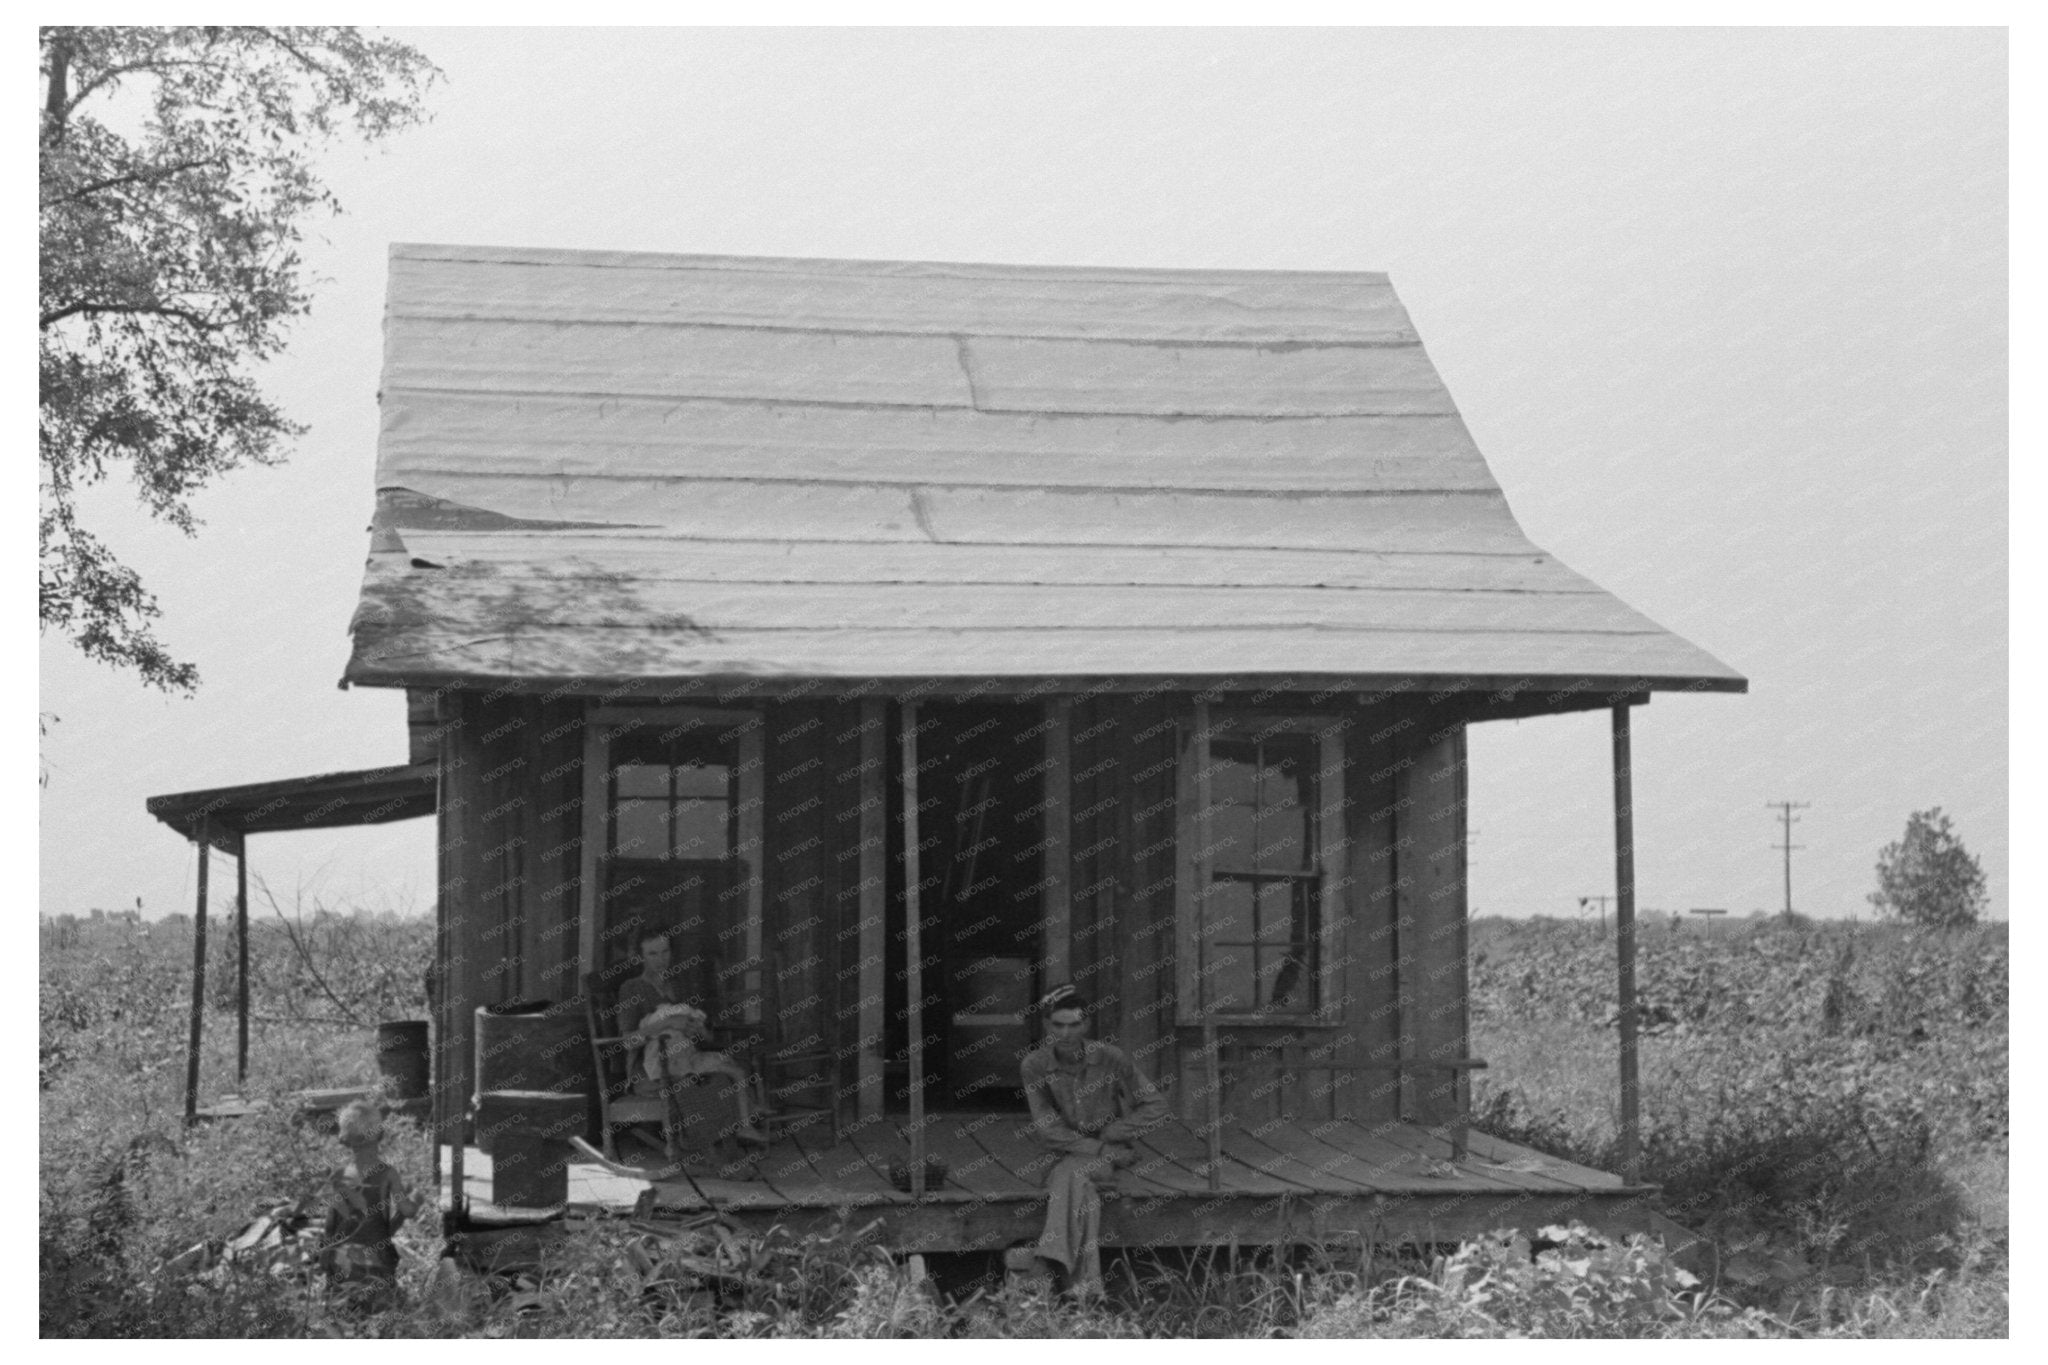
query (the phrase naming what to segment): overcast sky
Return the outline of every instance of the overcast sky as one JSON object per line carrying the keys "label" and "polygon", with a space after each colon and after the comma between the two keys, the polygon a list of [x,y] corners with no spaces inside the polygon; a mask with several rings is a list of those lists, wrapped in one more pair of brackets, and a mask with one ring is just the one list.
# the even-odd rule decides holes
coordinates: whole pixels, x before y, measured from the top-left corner
{"label": "overcast sky", "polygon": [[[168,698],[43,640],[41,709],[59,718],[42,745],[41,910],[190,909],[193,853],[143,810],[150,794],[405,761],[402,693],[338,689],[371,516],[386,248],[395,241],[743,254],[1101,265],[1387,271],[1530,539],[1752,680],[1749,696],[1660,697],[1635,716],[1638,890],[1644,908],[1778,908],[1784,892],[1772,800],[1802,801],[1792,895],[1806,913],[1868,916],[1873,862],[1913,809],[1942,805],[1988,873],[1994,915],[2007,913],[2006,47],[1999,30],[1213,30],[399,30],[444,69],[431,124],[367,155],[350,147],[324,163],[347,210],[306,253],[322,284],[265,385],[310,430],[284,467],[239,472],[197,500],[206,524],[196,541],[144,523],[124,482],[88,500],[105,534],[162,599],[164,640],[204,676],[196,698]],[[1477,913],[1566,913],[1614,885],[1607,718],[1600,713],[1473,728],[1472,903]],[[431,821],[370,830],[256,837],[250,863],[282,900],[426,911],[434,898]]]}

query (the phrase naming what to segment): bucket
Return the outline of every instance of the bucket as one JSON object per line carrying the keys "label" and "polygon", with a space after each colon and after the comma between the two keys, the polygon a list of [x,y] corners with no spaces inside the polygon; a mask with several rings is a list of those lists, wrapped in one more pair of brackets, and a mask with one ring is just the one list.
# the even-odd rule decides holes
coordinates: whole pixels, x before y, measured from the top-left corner
{"label": "bucket", "polygon": [[478,1007],[475,1017],[475,1094],[497,1091],[548,1091],[580,1094],[588,1090],[593,1066],[580,1002],[553,1003],[542,1001]]}
{"label": "bucket", "polygon": [[382,1022],[377,1027],[377,1065],[385,1098],[394,1101],[425,1099],[429,1092],[429,1026],[425,1020]]}

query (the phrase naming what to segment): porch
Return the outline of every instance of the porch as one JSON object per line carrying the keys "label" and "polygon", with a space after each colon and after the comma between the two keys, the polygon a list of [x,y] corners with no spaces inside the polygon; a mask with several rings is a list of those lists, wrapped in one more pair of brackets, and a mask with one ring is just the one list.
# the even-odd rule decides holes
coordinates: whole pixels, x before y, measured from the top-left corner
{"label": "porch", "polygon": [[[1206,1137],[1175,1120],[1139,1142],[1137,1159],[1105,1201],[1104,1245],[1211,1245],[1277,1242],[1444,1242],[1505,1225],[1532,1228],[1575,1218],[1614,1232],[1651,1231],[1659,1225],[1645,1196],[1654,1190],[1475,1132],[1465,1155],[1454,1162],[1448,1133],[1405,1123],[1367,1124],[1347,1119],[1224,1124],[1221,1161],[1211,1176]],[[778,1224],[795,1233],[827,1230],[843,1217],[858,1227],[879,1220],[879,1234],[898,1251],[992,1250],[1036,1238],[1043,1215],[1042,1176],[1052,1159],[1030,1142],[1021,1113],[936,1114],[927,1121],[924,1149],[949,1167],[943,1186],[916,1200],[890,1182],[891,1160],[908,1160],[911,1144],[898,1117],[855,1124],[835,1144],[823,1128],[803,1130],[723,1167],[709,1157],[676,1179],[655,1182],[572,1161],[568,1175],[568,1209],[684,1218],[715,1212],[758,1232]],[[465,1152],[464,1181],[473,1223],[509,1223],[545,1218],[561,1210],[513,1209],[493,1205],[490,1157],[471,1148]]]}

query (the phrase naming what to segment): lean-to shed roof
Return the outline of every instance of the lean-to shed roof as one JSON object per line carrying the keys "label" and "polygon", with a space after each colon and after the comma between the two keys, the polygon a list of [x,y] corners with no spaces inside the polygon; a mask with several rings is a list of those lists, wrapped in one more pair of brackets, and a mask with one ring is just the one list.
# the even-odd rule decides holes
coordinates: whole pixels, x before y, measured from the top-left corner
{"label": "lean-to shed roof", "polygon": [[391,250],[376,521],[346,681],[371,685],[584,683],[672,691],[677,681],[849,684],[876,677],[1007,683],[1044,678],[1185,680],[1228,685],[1495,685],[1528,680],[1741,690],[1743,679],[1527,542],[1384,275],[1065,268],[736,258],[400,245]]}

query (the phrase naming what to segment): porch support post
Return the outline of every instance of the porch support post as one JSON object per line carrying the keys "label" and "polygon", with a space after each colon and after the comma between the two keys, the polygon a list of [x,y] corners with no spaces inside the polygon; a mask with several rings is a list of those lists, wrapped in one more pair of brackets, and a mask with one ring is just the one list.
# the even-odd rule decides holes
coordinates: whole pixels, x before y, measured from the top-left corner
{"label": "porch support post", "polygon": [[885,997],[887,796],[886,699],[869,697],[861,702],[859,887],[860,894],[858,998],[857,1113],[861,1120],[880,1120],[885,1110]]}
{"label": "porch support post", "polygon": [[249,936],[246,833],[238,834],[235,843],[236,881],[237,968],[238,976],[237,1003],[237,1094],[242,1093],[246,1084],[249,1044]]}
{"label": "porch support post", "polygon": [[[1045,754],[1041,796],[1043,828],[1043,869],[1041,911],[1045,988],[1072,981],[1071,846],[1071,697],[1057,697],[1045,701]],[[1099,982],[1091,981],[1090,988],[1100,994]],[[1099,954],[1101,946],[1099,939],[1094,947]]]}
{"label": "porch support post", "polygon": [[902,768],[903,772],[906,975],[908,1043],[911,1195],[918,1200],[924,1196],[923,999],[921,932],[917,744],[917,702],[908,699],[902,703]]}
{"label": "porch support post", "polygon": [[[437,765],[436,823],[437,827],[436,976],[438,980],[432,1122],[437,1144],[432,1176],[438,1198],[441,1177],[440,1146],[446,1146],[449,1198],[443,1225],[454,1230],[467,1226],[466,1149],[467,1088],[462,1082],[474,1043],[468,1020],[469,997],[467,941],[475,931],[466,918],[473,891],[466,869],[473,852],[460,823],[468,817],[468,794],[456,774],[465,770],[456,744],[474,742],[460,733],[470,717],[461,692],[443,692],[437,703],[437,720],[441,735]],[[583,807],[585,851],[581,898],[586,910],[581,928],[586,970],[595,971],[593,925],[595,900],[594,857],[591,853],[591,804]],[[591,789],[591,774],[586,766],[586,803]]]}
{"label": "porch support post", "polygon": [[185,1122],[188,1127],[196,1124],[197,1118],[201,1043],[204,1007],[210,832],[207,821],[202,817],[194,834],[198,857],[196,904],[195,909],[193,975],[188,1043],[185,1100]]}
{"label": "porch support post", "polygon": [[1637,1017],[1635,970],[1635,941],[1630,711],[1626,703],[1612,707],[1612,734],[1615,828],[1616,884],[1616,930],[1618,969],[1620,1061],[1620,1137],[1622,1178],[1630,1184],[1639,1183],[1640,1169],[1639,1147]]}

